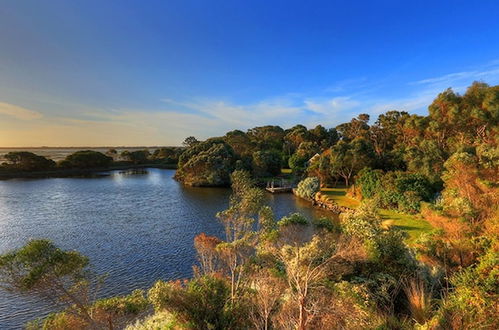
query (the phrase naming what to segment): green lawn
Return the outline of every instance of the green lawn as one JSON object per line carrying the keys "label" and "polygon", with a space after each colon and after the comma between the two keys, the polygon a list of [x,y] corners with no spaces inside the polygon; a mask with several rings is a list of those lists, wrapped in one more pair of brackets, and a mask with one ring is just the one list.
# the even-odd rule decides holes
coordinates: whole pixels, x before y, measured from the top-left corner
{"label": "green lawn", "polygon": [[[431,231],[432,227],[429,223],[417,215],[404,214],[393,210],[380,209],[379,213],[383,221],[386,226],[393,226],[407,232],[409,236],[407,241],[410,243],[414,242],[421,234]],[[361,203],[357,200],[346,196],[347,188],[343,187],[338,187],[336,188],[325,188],[321,189],[322,193],[327,195],[339,205],[351,208],[355,208]]]}
{"label": "green lawn", "polygon": [[352,208],[355,208],[361,203],[357,200],[346,196],[347,188],[341,187],[337,187],[335,188],[325,188],[321,189],[321,192],[326,195],[328,195],[330,199],[334,200],[335,203],[341,206]]}
{"label": "green lawn", "polygon": [[290,174],[293,172],[291,171],[293,170],[289,169],[282,168],[281,171],[282,174]]}
{"label": "green lawn", "polygon": [[379,209],[379,213],[385,224],[393,226],[408,233],[409,236],[406,242],[410,243],[414,242],[421,234],[426,233],[432,230],[432,226],[425,220],[418,215],[415,215],[400,213],[394,210]]}

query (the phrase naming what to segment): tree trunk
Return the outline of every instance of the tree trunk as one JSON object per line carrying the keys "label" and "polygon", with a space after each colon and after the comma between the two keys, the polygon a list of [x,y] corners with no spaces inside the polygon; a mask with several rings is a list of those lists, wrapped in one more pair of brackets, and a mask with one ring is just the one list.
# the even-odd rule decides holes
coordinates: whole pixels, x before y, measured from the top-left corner
{"label": "tree trunk", "polygon": [[305,309],[305,298],[300,298],[299,301],[300,308],[299,309],[299,319],[298,330],[305,330],[306,328],[307,317],[307,313]]}

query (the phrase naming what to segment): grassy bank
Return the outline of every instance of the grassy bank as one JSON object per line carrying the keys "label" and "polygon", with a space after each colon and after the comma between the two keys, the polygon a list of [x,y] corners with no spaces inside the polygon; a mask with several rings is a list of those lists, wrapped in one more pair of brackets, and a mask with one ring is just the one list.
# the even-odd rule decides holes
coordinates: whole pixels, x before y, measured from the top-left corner
{"label": "grassy bank", "polygon": [[[392,226],[404,231],[409,235],[407,241],[409,244],[413,242],[422,234],[432,230],[432,226],[419,215],[414,215],[402,213],[394,210],[380,209],[379,212],[385,226]],[[360,201],[347,196],[347,187],[337,187],[335,188],[325,188],[321,189],[321,192],[326,195],[336,203],[341,206],[342,206],[354,209],[360,205]]]}

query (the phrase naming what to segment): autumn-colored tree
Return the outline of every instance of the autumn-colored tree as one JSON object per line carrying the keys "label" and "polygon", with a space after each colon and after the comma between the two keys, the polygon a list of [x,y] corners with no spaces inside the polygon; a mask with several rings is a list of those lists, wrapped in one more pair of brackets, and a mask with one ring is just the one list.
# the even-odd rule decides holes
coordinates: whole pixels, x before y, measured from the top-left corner
{"label": "autumn-colored tree", "polygon": [[222,242],[219,238],[201,233],[194,238],[194,244],[197,254],[198,260],[200,265],[200,269],[195,268],[196,273],[204,275],[209,274],[214,274],[221,270],[220,259],[219,253],[216,249],[218,244]]}

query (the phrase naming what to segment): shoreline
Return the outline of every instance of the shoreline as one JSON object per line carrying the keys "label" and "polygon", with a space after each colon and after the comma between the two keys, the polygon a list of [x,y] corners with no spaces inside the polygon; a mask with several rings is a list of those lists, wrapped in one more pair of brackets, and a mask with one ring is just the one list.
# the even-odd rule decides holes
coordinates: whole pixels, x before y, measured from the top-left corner
{"label": "shoreline", "polygon": [[346,211],[353,210],[350,208],[345,206],[341,206],[331,199],[327,198],[325,195],[320,192],[317,193],[314,199],[310,199],[299,196],[296,192],[296,188],[292,188],[292,194],[297,197],[301,199],[310,202],[313,207],[324,210],[329,211],[336,215],[338,215]]}
{"label": "shoreline", "polygon": [[121,170],[152,168],[169,169],[175,169],[178,167],[174,164],[140,164],[138,165],[130,164],[118,165],[102,168],[80,169],[60,169],[47,171],[19,172],[0,171],[0,181],[13,179],[46,178],[54,178],[75,177],[86,176],[102,172]]}

